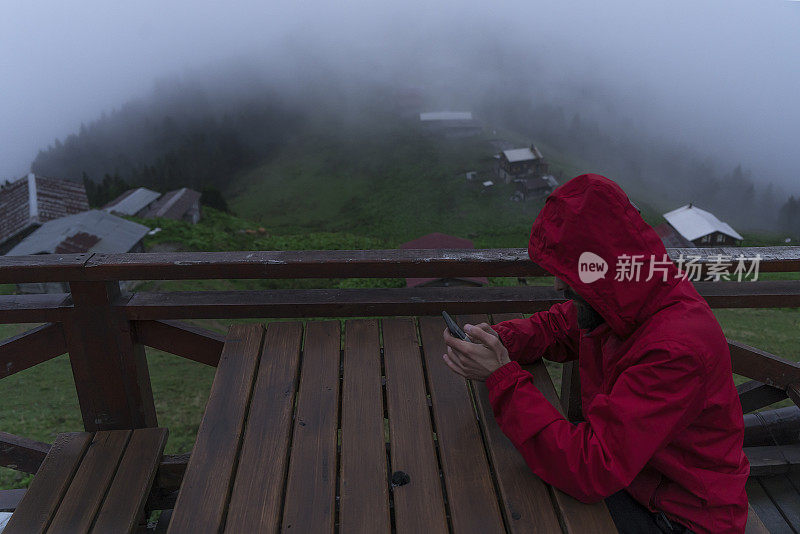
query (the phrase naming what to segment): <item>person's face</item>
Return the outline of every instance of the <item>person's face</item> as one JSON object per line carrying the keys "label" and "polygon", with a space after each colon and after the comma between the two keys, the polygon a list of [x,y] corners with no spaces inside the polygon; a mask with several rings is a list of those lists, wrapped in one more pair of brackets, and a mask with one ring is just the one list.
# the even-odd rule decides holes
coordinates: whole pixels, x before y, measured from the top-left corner
{"label": "person's face", "polygon": [[591,330],[600,324],[605,321],[600,314],[586,301],[579,295],[565,282],[556,276],[554,279],[554,288],[558,291],[563,291],[566,299],[572,300],[577,312],[578,324],[580,328],[585,328]]}
{"label": "person's face", "polygon": [[566,290],[569,286],[564,281],[557,277],[554,277],[554,289],[557,291],[562,291]]}
{"label": "person's face", "polygon": [[554,277],[554,289],[557,291],[563,291],[565,295],[565,298],[572,300],[577,304],[575,305],[589,306],[587,302],[579,295],[564,281],[557,277]]}

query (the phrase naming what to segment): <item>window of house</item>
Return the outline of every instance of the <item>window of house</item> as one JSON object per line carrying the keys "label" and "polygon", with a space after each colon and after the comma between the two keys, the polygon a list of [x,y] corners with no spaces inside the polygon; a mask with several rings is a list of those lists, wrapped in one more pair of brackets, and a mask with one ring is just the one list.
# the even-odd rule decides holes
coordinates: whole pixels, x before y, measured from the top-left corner
{"label": "window of house", "polygon": [[717,237],[717,243],[720,243],[724,241],[724,235],[720,234],[718,234]]}

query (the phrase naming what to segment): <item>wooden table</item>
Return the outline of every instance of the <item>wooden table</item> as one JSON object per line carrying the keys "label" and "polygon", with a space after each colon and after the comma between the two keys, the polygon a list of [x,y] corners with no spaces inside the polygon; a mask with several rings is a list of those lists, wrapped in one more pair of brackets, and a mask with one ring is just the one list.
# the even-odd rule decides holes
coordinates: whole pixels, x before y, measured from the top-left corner
{"label": "wooden table", "polygon": [[96,533],[130,533],[135,531],[140,522],[167,439],[167,430],[160,428],[105,431],[93,433],[80,432],[59,434],[28,489],[4,530],[4,534],[61,533],[69,534]]}
{"label": "wooden table", "polygon": [[[169,526],[171,533],[228,532],[334,532],[357,532],[440,533],[545,532],[617,532],[603,503],[587,506],[550,487],[533,475],[494,421],[484,384],[470,384],[444,366],[441,317],[349,320],[342,331],[339,321],[275,322],[266,325],[234,325],[229,331],[206,409]],[[551,402],[558,403],[553,385],[542,363],[532,369],[538,385]],[[489,321],[487,317],[460,317],[459,321]]]}

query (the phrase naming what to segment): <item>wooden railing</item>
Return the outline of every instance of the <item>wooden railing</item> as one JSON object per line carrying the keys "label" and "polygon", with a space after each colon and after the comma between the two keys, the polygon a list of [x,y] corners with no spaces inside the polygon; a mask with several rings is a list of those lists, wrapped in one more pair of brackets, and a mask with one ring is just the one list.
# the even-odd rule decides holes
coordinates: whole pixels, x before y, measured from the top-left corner
{"label": "wooden railing", "polygon": [[[438,314],[444,309],[457,314],[543,311],[564,297],[549,286],[353,289],[155,292],[123,292],[119,280],[263,279],[424,277],[447,278],[471,276],[518,277],[549,276],[546,271],[529,261],[526,249],[494,249],[486,250],[401,250],[228,252],[150,254],[73,254],[0,258],[0,283],[61,282],[68,284],[69,293],[0,296],[0,323],[45,323],[31,330],[0,343],[0,379],[68,352],[86,431],[156,426],[156,416],[144,346],[148,346],[215,367],[224,341],[218,334],[174,321],[189,318],[228,318],[382,316]],[[753,379],[739,387],[745,412],[754,410],[788,397],[800,405],[800,365],[729,339],[734,373]],[[695,282],[696,288],[712,307],[729,308],[800,307],[800,280],[763,280],[752,282]],[[670,258],[697,256],[705,271],[722,256],[760,257],[759,272],[800,272],[800,247],[669,249]],[[0,465],[34,474],[50,445],[0,432]],[[562,380],[562,401],[571,420],[580,418],[578,368],[566,365]],[[166,457],[158,476],[161,487],[178,487],[186,456]]]}

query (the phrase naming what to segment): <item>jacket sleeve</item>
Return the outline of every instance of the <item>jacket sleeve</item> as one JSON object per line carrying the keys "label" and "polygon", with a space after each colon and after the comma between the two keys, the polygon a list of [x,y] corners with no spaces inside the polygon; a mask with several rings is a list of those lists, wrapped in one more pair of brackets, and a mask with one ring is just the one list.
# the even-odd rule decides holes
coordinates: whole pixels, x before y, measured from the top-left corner
{"label": "jacket sleeve", "polygon": [[702,387],[705,372],[699,358],[683,347],[669,346],[646,351],[637,364],[631,366],[620,375],[609,394],[597,395],[584,415],[587,421],[577,424],[570,423],[548,402],[534,384],[530,374],[522,370],[518,363],[512,361],[494,372],[486,382],[495,417],[504,433],[519,451],[532,471],[545,481],[583,502],[596,502],[630,485],[656,451],[669,442],[691,422],[703,408],[704,397]]}
{"label": "jacket sleeve", "polygon": [[577,359],[580,333],[577,323],[577,315],[572,301],[565,301],[553,305],[550,309],[538,312],[528,318],[505,321],[492,326],[497,331],[512,360],[522,363],[530,363],[542,357],[555,361],[562,362]]}

